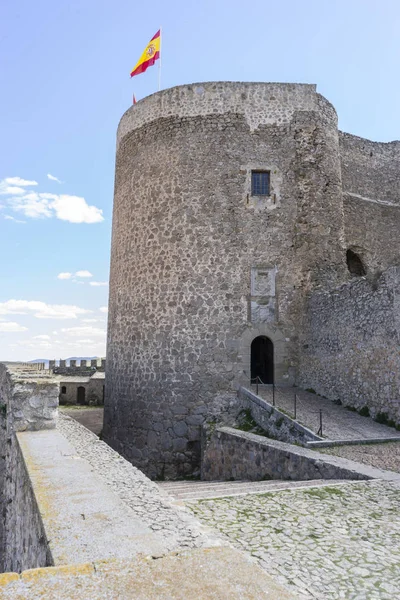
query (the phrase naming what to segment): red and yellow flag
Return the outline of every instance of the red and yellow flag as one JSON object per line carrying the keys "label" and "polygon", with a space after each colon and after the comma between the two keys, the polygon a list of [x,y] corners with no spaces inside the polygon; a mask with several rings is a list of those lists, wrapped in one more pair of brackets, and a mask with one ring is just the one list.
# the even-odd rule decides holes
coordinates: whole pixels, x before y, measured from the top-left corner
{"label": "red and yellow flag", "polygon": [[153,37],[148,44],[145,49],[136,65],[130,74],[131,77],[137,75],[146,71],[148,67],[154,65],[155,61],[160,58],[160,50],[161,34],[160,29]]}

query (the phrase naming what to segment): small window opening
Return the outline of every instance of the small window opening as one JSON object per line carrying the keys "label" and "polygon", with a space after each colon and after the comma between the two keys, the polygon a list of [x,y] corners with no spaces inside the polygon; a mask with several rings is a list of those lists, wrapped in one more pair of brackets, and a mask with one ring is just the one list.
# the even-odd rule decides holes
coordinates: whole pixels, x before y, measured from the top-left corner
{"label": "small window opening", "polygon": [[64,394],[66,393],[66,386],[62,386],[61,389],[61,393]]}
{"label": "small window opening", "polygon": [[270,196],[270,172],[266,171],[252,171],[251,176],[251,192],[252,196]]}
{"label": "small window opening", "polygon": [[348,269],[351,274],[355,276],[362,276],[366,275],[366,271],[360,257],[356,253],[349,249],[346,254],[346,260]]}

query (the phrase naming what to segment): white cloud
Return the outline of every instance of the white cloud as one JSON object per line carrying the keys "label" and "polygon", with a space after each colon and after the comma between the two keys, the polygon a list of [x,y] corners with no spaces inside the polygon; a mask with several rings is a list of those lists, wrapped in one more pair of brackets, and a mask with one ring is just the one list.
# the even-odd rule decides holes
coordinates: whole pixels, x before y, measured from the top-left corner
{"label": "white cloud", "polygon": [[56,177],[50,174],[47,174],[47,177],[49,180],[57,182],[61,184],[62,182]]}
{"label": "white cloud", "polygon": [[81,271],[77,271],[75,274],[76,277],[87,278],[93,277],[93,275],[87,270],[79,270]]}
{"label": "white cloud", "polygon": [[102,210],[94,206],[89,206],[86,202],[84,198],[76,196],[61,195],[51,203],[51,207],[55,212],[58,219],[74,223],[97,223],[103,221]]}
{"label": "white cloud", "polygon": [[63,328],[61,330],[62,333],[70,337],[79,337],[83,336],[104,338],[106,335],[106,330],[98,328],[89,326],[77,326],[79,327]]}
{"label": "white cloud", "polygon": [[20,212],[26,216],[34,219],[41,218],[56,218],[73,223],[97,223],[104,220],[101,209],[87,204],[86,200],[82,197],[73,195],[61,194],[62,195],[34,191],[24,188],[29,186],[38,185],[36,181],[25,180],[18,177],[6,178],[0,181],[0,194],[7,197],[6,201],[9,207],[15,211]]}
{"label": "white cloud", "polygon": [[9,177],[4,180],[7,184],[11,185],[20,186],[29,186],[29,187],[38,185],[37,181],[31,180],[26,180],[22,178],[18,177]]}
{"label": "white cloud", "polygon": [[33,339],[42,340],[49,340],[52,338],[48,335],[44,335],[44,334],[42,335],[38,335],[33,337]]}
{"label": "white cloud", "polygon": [[78,318],[78,315],[90,313],[91,311],[72,305],[53,305],[38,301],[29,301],[12,299],[0,304],[0,315],[11,314],[32,314],[37,318],[46,319],[44,318],[57,319],[73,319]]}
{"label": "white cloud", "polygon": [[99,311],[103,313],[108,313],[108,308],[104,306],[102,307],[101,308],[100,306]]}
{"label": "white cloud", "polygon": [[62,272],[57,275],[58,280],[59,279],[62,280],[66,280],[71,278],[72,277],[72,273],[66,272]]}
{"label": "white cloud", "polygon": [[26,223],[26,221],[17,219],[12,216],[8,215],[4,215],[4,219],[13,221],[17,223],[24,224]]}
{"label": "white cloud", "polygon": [[32,218],[51,218],[53,215],[49,205],[49,200],[41,197],[41,194],[35,192],[31,192],[15,198],[9,199],[9,204],[11,208],[17,212],[21,212],[26,216]]}
{"label": "white cloud", "polygon": [[96,287],[104,286],[108,286],[108,282],[107,281],[103,282],[91,281],[93,282],[89,282],[90,285]]}
{"label": "white cloud", "polygon": [[104,321],[103,319],[98,319],[94,318],[92,319],[88,318],[86,319],[81,319],[81,322],[86,323],[105,322]]}
{"label": "white cloud", "polygon": [[27,331],[26,327],[22,326],[15,322],[0,322],[0,332],[18,332]]}
{"label": "white cloud", "polygon": [[3,183],[5,182],[1,182],[0,185],[0,194],[3,195],[18,195],[23,194],[27,191],[23,188],[14,186],[8,186]]}

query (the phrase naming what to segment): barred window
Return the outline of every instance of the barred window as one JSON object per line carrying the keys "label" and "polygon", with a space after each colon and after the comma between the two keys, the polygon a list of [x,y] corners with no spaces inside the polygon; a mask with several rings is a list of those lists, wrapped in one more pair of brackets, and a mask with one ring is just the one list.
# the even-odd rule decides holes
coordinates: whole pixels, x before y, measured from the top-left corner
{"label": "barred window", "polygon": [[252,171],[251,176],[251,193],[254,197],[256,195],[265,196],[270,196],[270,171]]}

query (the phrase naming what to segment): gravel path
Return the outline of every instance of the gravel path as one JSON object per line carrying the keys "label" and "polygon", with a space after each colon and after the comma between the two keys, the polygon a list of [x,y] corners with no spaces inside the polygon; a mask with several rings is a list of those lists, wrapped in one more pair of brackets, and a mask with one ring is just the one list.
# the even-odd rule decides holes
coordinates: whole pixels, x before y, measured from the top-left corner
{"label": "gravel path", "polygon": [[400,597],[400,488],[392,482],[369,482],[351,483],[338,487],[301,490],[288,490],[263,495],[253,495],[244,497],[194,501],[185,503],[202,522],[218,529],[238,548],[244,550],[257,558],[261,566],[280,583],[303,598],[323,600],[394,600]]}
{"label": "gravel path", "polygon": [[394,471],[400,473],[400,443],[395,442],[388,443],[365,445],[358,445],[340,446],[333,448],[318,449],[318,452],[338,456],[366,464],[377,468]]}
{"label": "gravel path", "polygon": [[158,533],[168,551],[176,551],[189,548],[194,548],[215,546],[223,544],[221,538],[216,533],[201,525],[186,508],[173,505],[173,500],[167,494],[162,492],[157,485],[105,443],[101,441],[91,432],[72,418],[59,414],[57,428],[60,432],[71,444],[79,456],[88,461],[95,472],[135,513],[149,528]]}

